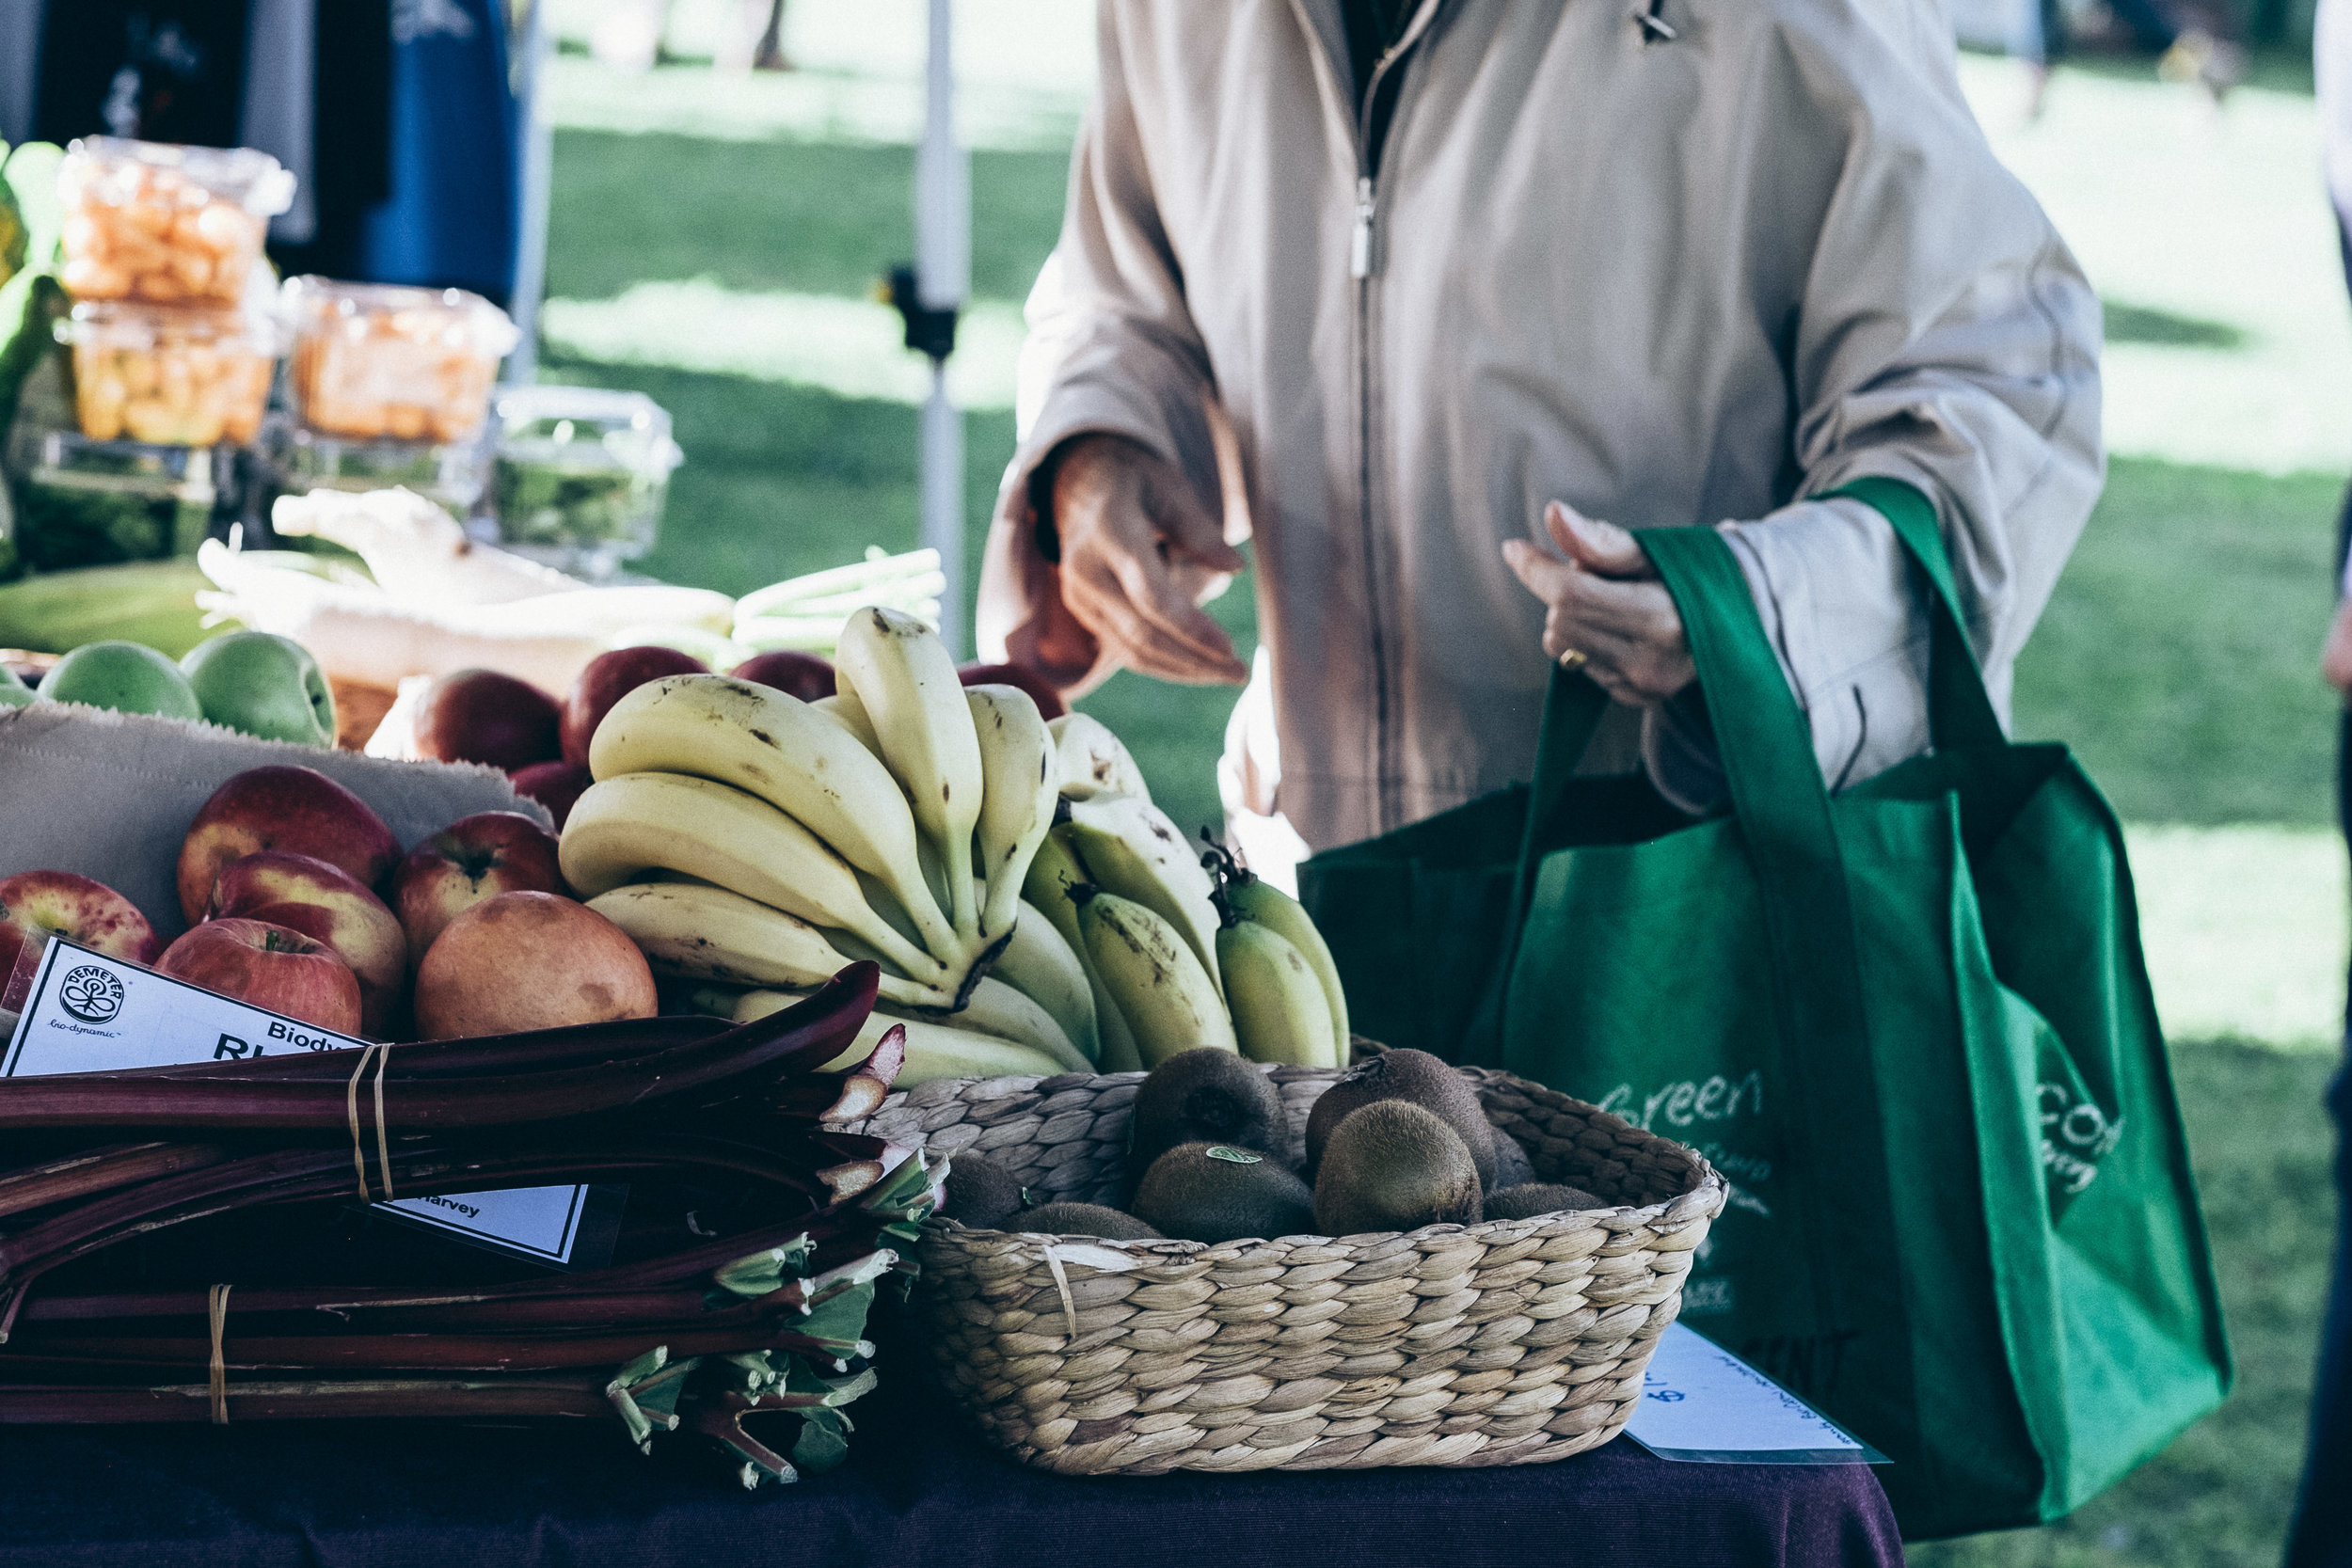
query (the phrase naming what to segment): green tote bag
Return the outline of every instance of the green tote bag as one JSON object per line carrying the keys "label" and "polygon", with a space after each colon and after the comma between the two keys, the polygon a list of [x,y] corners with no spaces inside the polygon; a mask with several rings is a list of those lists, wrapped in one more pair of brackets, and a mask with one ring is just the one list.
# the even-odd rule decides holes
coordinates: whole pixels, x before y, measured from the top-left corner
{"label": "green tote bag", "polygon": [[1871,480],[1846,491],[1884,512],[1910,552],[1931,610],[1931,752],[1833,799],[1735,559],[1711,529],[1657,530],[1638,536],[1683,614],[1729,786],[1729,814],[1697,822],[1668,808],[1642,780],[1571,776],[1606,701],[1584,676],[1554,676],[1534,782],[1303,866],[1300,891],[1336,953],[1359,1028],[1375,1038],[1508,1069],[1698,1148],[1733,1183],[1733,1196],[1685,1285],[1683,1319],[1780,1379],[1891,1457],[1881,1477],[1913,1539],[2027,1525],[2063,1516],[2159,1449],[2225,1396],[2232,1373],[2206,1237],[2142,956],[2121,830],[2102,797],[2061,745],[2011,745],[2002,734],[1963,634],[1932,509],[1908,485]]}

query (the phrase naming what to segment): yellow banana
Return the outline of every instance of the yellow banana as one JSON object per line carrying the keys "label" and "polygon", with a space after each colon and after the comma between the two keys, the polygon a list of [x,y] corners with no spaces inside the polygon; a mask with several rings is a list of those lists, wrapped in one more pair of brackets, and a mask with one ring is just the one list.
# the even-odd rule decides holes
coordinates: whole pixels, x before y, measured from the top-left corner
{"label": "yellow banana", "polygon": [[[633,940],[658,973],[673,976],[763,987],[808,990],[822,985],[853,960],[824,931],[790,914],[723,888],[701,883],[646,882],[618,886],[589,900],[588,907],[606,916]],[[914,1006],[946,1005],[952,999],[935,990],[885,971],[881,981],[882,996],[896,1004]]]}
{"label": "yellow banana", "polygon": [[979,923],[982,938],[992,941],[1011,931],[1030,862],[1053,823],[1058,794],[1055,771],[1055,749],[1045,721],[1029,693],[1009,685],[981,685],[966,689],[966,698],[981,754],[984,788],[977,832],[978,865],[988,886]]}
{"label": "yellow banana", "polygon": [[1244,870],[1235,870],[1227,878],[1223,891],[1226,901],[1244,921],[1268,928],[1290,943],[1307,962],[1324,991],[1333,1037],[1327,1067],[1346,1067],[1353,1053],[1348,1008],[1335,961],[1318,928],[1302,905],[1280,890]]}
{"label": "yellow banana", "polygon": [[853,694],[846,691],[837,691],[835,695],[817,700],[810,706],[848,730],[873,756],[880,757],[880,742],[873,730],[870,720]]}
{"label": "yellow banana", "polygon": [[803,824],[759,798],[701,777],[663,772],[631,772],[602,780],[584,792],[572,809],[560,842],[560,862],[566,879],[580,896],[591,899],[657,868],[681,872],[774,907],[813,925],[842,928],[859,938],[914,979],[938,983],[947,975],[944,965],[896,931],[866,903],[851,867]]}
{"label": "yellow banana", "polygon": [[988,974],[1035,1001],[1059,1024],[1072,1042],[1091,1060],[1099,1060],[1102,1049],[1093,990],[1084,963],[1048,915],[1025,899],[1019,903],[1010,941],[993,963]]}
{"label": "yellow banana", "polygon": [[[1009,1040],[922,1021],[894,1018],[877,1011],[869,1016],[850,1046],[825,1067],[839,1071],[865,1059],[890,1027],[905,1029],[906,1060],[894,1084],[898,1089],[938,1080],[1022,1076],[1043,1077],[1060,1074],[1065,1069],[1039,1051]],[[739,999],[734,1015],[736,1022],[749,1022],[802,1001],[803,997],[771,990],[752,990]]]}
{"label": "yellow banana", "polygon": [[1094,1064],[1077,1049],[1061,1028],[1038,1003],[1001,981],[984,976],[978,981],[964,1007],[944,1014],[924,1012],[918,1021],[1010,1040],[1051,1056],[1059,1064],[1058,1070],[1092,1073]]}
{"label": "yellow banana", "polygon": [[1071,713],[1050,721],[1049,729],[1056,742],[1059,786],[1064,793],[1078,795],[1105,792],[1127,795],[1150,803],[1151,796],[1142,772],[1126,747],[1105,724],[1087,714]]}
{"label": "yellow banana", "polygon": [[915,825],[904,797],[886,767],[840,722],[781,691],[720,675],[688,674],[647,683],[624,695],[598,726],[591,743],[590,766],[597,781],[646,770],[695,775],[751,793],[796,819],[847,862],[883,883],[908,912],[934,958],[952,965],[965,948],[920,875]]}
{"label": "yellow banana", "polygon": [[883,759],[903,788],[918,827],[930,840],[944,866],[955,928],[968,949],[983,945],[972,862],[974,836],[985,792],[980,747],[952,658],[934,631],[914,617],[877,606],[855,610],[845,623],[836,650],[837,678],[843,690],[853,693],[871,721]]}
{"label": "yellow banana", "polygon": [[1151,1069],[1183,1051],[1203,1047],[1239,1051],[1233,1026],[1216,985],[1172,925],[1141,904],[1114,895],[1098,892],[1080,904],[1079,918],[1089,951],[1105,986],[1131,1027],[1144,1066]]}
{"label": "yellow banana", "polygon": [[1103,890],[1145,905],[1175,927],[1214,981],[1219,975],[1215,942],[1220,920],[1213,900],[1216,884],[1174,823],[1152,804],[1128,797],[1107,794],[1069,801],[1070,821],[1054,832],[1069,843],[1091,882]]}
{"label": "yellow banana", "polygon": [[1339,1065],[1332,1056],[1332,1024],[1320,980],[1298,949],[1268,927],[1245,920],[1220,929],[1217,939],[1224,991],[1242,1054],[1256,1062],[1318,1068]]}
{"label": "yellow banana", "polygon": [[1093,997],[1101,1049],[1097,1063],[1104,1073],[1141,1070],[1144,1065],[1128,1022],[1104,985],[1088,949],[1073,891],[1088,884],[1087,874],[1058,830],[1050,833],[1032,861],[1025,887],[1025,901],[1044,913],[1084,967]]}

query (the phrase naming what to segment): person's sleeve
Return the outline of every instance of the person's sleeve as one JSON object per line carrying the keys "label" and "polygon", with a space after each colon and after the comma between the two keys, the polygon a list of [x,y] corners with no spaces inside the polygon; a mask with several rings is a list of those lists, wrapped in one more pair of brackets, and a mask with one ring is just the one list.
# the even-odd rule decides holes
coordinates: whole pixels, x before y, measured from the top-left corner
{"label": "person's sleeve", "polygon": [[1161,221],[1122,55],[1119,7],[1106,1],[1098,8],[1100,83],[1074,150],[1062,232],[1026,303],[1028,332],[1019,365],[1017,451],[1003,480],[983,561],[977,622],[981,657],[1023,661],[1066,689],[1083,689],[1109,674],[1097,641],[1062,607],[1051,520],[1040,517],[1033,479],[1059,444],[1080,434],[1105,433],[1129,438],[1182,468],[1213,512],[1221,506],[1216,447],[1207,408],[1213,387],[1206,355],[1188,312],[1182,269]]}
{"label": "person's sleeve", "polygon": [[[1764,517],[1723,522],[1785,671],[1807,715],[1825,778],[1836,788],[1858,783],[1927,749],[1925,612],[1890,525],[1869,505],[1828,494],[1868,476],[1907,483],[1932,503],[1958,583],[1968,630],[1996,707],[2006,719],[2014,660],[2047,600],[2102,486],[2098,300],[2033,197],[1996,161],[1960,93],[1945,41],[1859,16],[1860,8],[1821,8],[1837,15],[1810,30],[1783,30],[1797,115],[1835,128],[1843,150],[1808,265],[1788,359],[1799,408],[1793,453],[1803,476],[1797,501]],[[1654,783],[1679,806],[1703,811],[1720,803],[1724,786],[1701,704],[1693,698],[1653,711],[1644,747]]]}

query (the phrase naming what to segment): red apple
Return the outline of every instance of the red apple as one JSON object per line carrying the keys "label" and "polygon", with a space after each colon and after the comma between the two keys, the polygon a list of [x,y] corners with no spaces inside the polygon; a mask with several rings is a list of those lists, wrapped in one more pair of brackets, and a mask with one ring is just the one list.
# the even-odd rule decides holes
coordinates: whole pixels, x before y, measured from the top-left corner
{"label": "red apple", "polygon": [[1035,701],[1043,718],[1049,721],[1064,716],[1069,710],[1059,691],[1044,677],[1026,666],[1009,662],[967,664],[960,667],[958,673],[961,684],[967,687],[987,684],[1011,685],[1026,691]]}
{"label": "red apple", "polygon": [[393,874],[393,901],[412,961],[420,962],[446,926],[464,911],[501,895],[517,892],[561,894],[566,889],[559,865],[558,840],[523,813],[500,811],[478,814],[463,818],[417,845]]}
{"label": "red apple", "polygon": [[758,654],[732,670],[732,677],[770,687],[807,703],[837,694],[835,669],[828,660],[812,654],[791,651],[777,651]]}
{"label": "red apple", "polygon": [[658,1006],[654,981],[644,955],[619,927],[584,905],[553,894],[527,891],[501,894],[456,915],[435,939],[419,967],[415,990],[415,1017],[420,1038],[452,1038],[653,1016]]}
{"label": "red apple", "polygon": [[516,793],[537,801],[548,810],[560,833],[573,805],[596,780],[587,766],[558,761],[534,764],[516,771],[510,779]]}
{"label": "red apple", "polygon": [[360,985],[349,966],[324,943],[293,929],[248,918],[230,918],[207,922],[190,928],[167,948],[155,965],[158,972],[262,1009],[345,1035],[358,1036],[362,1026]]}
{"label": "red apple", "polygon": [[585,767],[595,728],[619,699],[639,686],[666,676],[708,672],[708,665],[679,650],[657,644],[619,648],[600,655],[583,668],[564,701],[560,723],[561,753],[564,761]]}
{"label": "red apple", "polygon": [[[38,958],[53,934],[59,934],[106,956],[143,964],[152,963],[161,944],[150,922],[127,898],[103,884],[70,872],[37,869],[0,879],[0,992],[13,992],[19,961]],[[23,998],[0,996],[0,1004],[14,1008]],[[29,988],[33,966],[26,960],[22,980]]]}
{"label": "red apple", "polygon": [[215,884],[206,918],[242,917],[287,927],[323,943],[353,970],[360,988],[362,1024],[371,1035],[380,1035],[393,1022],[409,966],[404,927],[384,901],[346,872],[315,857],[268,850],[231,863]]}
{"label": "red apple", "polygon": [[182,913],[192,925],[201,918],[221,871],[246,855],[273,849],[311,856],[335,865],[370,889],[381,884],[400,857],[400,844],[378,816],[354,793],[311,768],[273,765],[247,770],[230,779],[199,809],[181,850],[177,884]]}
{"label": "red apple", "polygon": [[555,700],[534,686],[498,672],[469,668],[438,678],[428,688],[419,705],[414,726],[422,755],[444,762],[475,762],[508,771],[560,755],[560,715]]}

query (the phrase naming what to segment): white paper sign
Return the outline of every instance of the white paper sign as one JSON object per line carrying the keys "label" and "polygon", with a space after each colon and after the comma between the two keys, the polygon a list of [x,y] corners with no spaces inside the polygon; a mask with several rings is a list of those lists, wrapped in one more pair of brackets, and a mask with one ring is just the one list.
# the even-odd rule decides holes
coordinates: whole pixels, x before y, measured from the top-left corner
{"label": "white paper sign", "polygon": [[[365,1041],[301,1023],[55,937],[48,943],[0,1069],[0,1077],[108,1070],[365,1046]],[[407,1220],[557,1263],[569,1262],[588,1191],[583,1186],[560,1186],[404,1199],[373,1206]]]}
{"label": "white paper sign", "polygon": [[1676,1323],[1663,1333],[1645,1371],[1644,1394],[1625,1431],[1661,1458],[1678,1461],[1756,1464],[1880,1464],[1886,1460],[1772,1381],[1683,1324]]}

